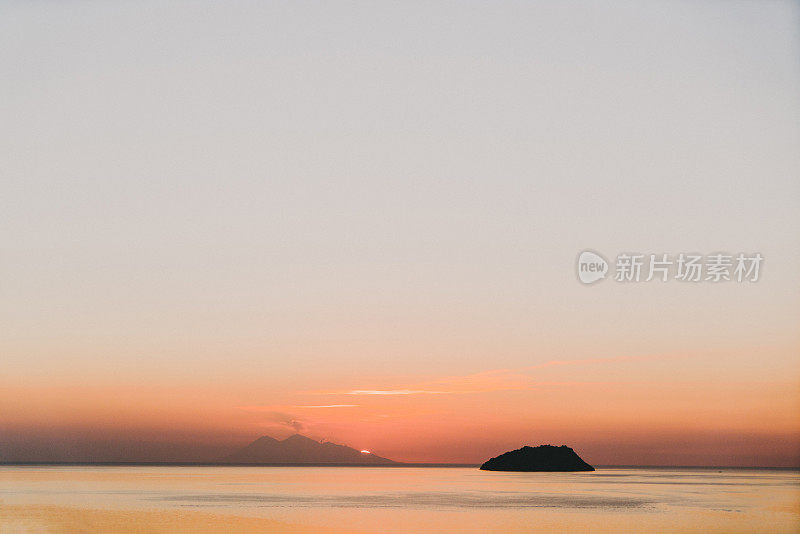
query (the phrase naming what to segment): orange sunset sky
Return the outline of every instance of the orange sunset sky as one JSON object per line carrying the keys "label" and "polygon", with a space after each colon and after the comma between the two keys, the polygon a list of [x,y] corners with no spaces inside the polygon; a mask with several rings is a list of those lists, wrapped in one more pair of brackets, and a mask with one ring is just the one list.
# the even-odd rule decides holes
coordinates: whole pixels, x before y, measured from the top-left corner
{"label": "orange sunset sky", "polygon": [[[799,466],[800,460],[800,123],[797,3],[658,4],[649,2],[572,5],[521,3],[408,4],[83,2],[47,4],[11,1],[0,6],[0,117],[0,244],[0,460],[204,460],[218,458],[264,434],[283,438],[295,432],[342,443],[400,461],[477,463],[522,444],[568,444],[591,464]],[[586,287],[575,278],[575,257],[588,248],[612,260],[620,253],[762,253],[761,278],[756,283],[602,282]]]}

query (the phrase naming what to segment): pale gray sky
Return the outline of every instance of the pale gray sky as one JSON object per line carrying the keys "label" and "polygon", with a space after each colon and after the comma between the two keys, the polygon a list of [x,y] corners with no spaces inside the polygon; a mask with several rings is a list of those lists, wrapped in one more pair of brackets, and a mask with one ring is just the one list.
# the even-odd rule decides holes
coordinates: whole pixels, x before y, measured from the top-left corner
{"label": "pale gray sky", "polygon": [[[568,357],[703,351],[746,354],[770,346],[765,377],[796,373],[800,306],[800,144],[798,5],[793,2],[113,2],[3,2],[0,9],[0,376],[22,380],[68,380],[77,373],[93,372],[100,379],[124,376],[209,377],[293,376],[335,380],[338,375],[436,375],[457,367],[468,373]],[[585,247],[604,252],[760,252],[766,257],[762,280],[756,285],[603,284],[582,288],[572,272],[576,254]],[[731,358],[729,364],[746,375],[753,362]]]}

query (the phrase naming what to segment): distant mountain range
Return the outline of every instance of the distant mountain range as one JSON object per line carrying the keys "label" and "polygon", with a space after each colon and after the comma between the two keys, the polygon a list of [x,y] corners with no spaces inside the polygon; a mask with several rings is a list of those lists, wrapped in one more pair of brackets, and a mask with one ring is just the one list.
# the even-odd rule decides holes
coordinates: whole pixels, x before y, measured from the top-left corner
{"label": "distant mountain range", "polygon": [[225,463],[260,464],[328,464],[361,465],[375,465],[396,464],[397,462],[363,451],[359,451],[350,447],[329,442],[320,442],[299,434],[295,434],[283,440],[278,440],[268,436],[264,436],[221,460]]}

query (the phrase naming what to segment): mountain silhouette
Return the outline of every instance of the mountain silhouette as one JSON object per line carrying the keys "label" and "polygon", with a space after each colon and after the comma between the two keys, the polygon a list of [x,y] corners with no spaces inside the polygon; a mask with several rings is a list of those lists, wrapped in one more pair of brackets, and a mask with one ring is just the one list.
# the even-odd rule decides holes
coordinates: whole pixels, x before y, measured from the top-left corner
{"label": "mountain silhouette", "polygon": [[261,437],[222,460],[227,463],[260,464],[332,464],[365,465],[393,464],[397,462],[369,453],[364,453],[350,447],[329,442],[319,442],[299,434],[295,434],[281,441],[268,436]]}
{"label": "mountain silhouette", "polygon": [[502,471],[545,472],[594,471],[593,467],[580,458],[571,448],[564,445],[559,447],[550,445],[541,445],[536,447],[525,446],[519,449],[507,452],[489,460],[480,467],[481,470]]}

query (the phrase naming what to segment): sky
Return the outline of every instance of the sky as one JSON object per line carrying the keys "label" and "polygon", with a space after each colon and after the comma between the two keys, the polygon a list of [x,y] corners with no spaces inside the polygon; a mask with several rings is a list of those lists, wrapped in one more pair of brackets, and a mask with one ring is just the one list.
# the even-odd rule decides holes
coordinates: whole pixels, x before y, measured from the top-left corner
{"label": "sky", "polygon": [[[406,461],[475,463],[524,444],[569,444],[591,464],[800,466],[800,135],[798,3],[777,1],[497,2],[4,1],[0,13],[0,459],[204,459],[266,435],[285,437],[296,431]],[[588,248],[613,261],[618,253],[760,253],[765,258],[756,283],[579,283],[575,258]]]}

